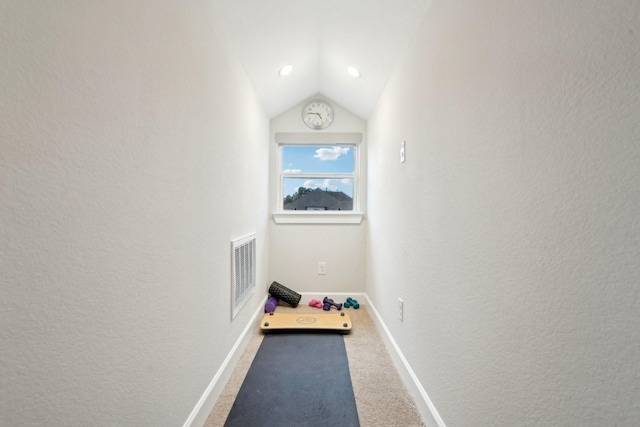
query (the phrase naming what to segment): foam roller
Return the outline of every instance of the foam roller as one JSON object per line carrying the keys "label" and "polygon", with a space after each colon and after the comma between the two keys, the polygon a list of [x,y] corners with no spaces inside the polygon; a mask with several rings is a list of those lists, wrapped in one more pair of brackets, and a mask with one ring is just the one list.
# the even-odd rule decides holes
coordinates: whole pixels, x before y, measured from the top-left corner
{"label": "foam roller", "polygon": [[301,298],[301,295],[283,285],[278,283],[274,281],[270,286],[269,290],[269,294],[273,297],[290,305],[293,307],[297,307]]}

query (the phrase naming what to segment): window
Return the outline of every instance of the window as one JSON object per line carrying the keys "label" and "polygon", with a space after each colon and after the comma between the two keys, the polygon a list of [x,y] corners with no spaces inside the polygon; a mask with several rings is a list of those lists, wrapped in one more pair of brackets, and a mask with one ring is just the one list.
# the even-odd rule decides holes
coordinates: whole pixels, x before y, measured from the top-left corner
{"label": "window", "polygon": [[318,210],[341,211],[353,211],[353,206],[355,171],[355,159],[356,145],[280,145],[282,164],[281,178],[282,186],[282,210]]}
{"label": "window", "polygon": [[362,134],[275,134],[278,145],[278,190],[277,213],[273,215],[276,222],[314,223],[319,222],[360,222],[363,217],[360,213],[358,196],[359,192],[359,144]]}

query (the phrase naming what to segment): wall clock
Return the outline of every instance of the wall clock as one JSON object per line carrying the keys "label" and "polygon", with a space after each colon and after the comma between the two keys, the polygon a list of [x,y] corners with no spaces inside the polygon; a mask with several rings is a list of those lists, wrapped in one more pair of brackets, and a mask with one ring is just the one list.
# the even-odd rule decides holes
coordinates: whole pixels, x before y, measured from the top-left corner
{"label": "wall clock", "polygon": [[320,130],[325,129],[331,125],[334,119],[334,111],[332,106],[327,102],[323,100],[313,100],[307,103],[306,103],[302,110],[302,118],[305,124],[311,129]]}

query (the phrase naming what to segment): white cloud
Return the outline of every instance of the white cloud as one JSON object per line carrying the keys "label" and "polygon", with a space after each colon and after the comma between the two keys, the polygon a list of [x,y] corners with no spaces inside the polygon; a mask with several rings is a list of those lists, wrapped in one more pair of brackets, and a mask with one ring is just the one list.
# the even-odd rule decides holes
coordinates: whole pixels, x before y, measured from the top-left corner
{"label": "white cloud", "polygon": [[283,170],[283,173],[287,173],[298,174],[302,172],[302,170],[300,169],[287,169]]}
{"label": "white cloud", "polygon": [[314,189],[319,187],[319,184],[315,182],[317,181],[312,180],[308,180],[304,182],[302,186],[306,188],[312,188]]}
{"label": "white cloud", "polygon": [[310,188],[315,189],[319,188],[323,190],[337,191],[339,188],[337,184],[337,180],[333,179],[325,179],[320,182],[313,180],[308,180],[304,182],[303,186],[306,188]]}
{"label": "white cloud", "polygon": [[338,159],[342,155],[344,155],[348,153],[350,149],[349,147],[336,147],[329,148],[319,148],[313,158],[317,158],[323,161],[328,160],[334,161]]}

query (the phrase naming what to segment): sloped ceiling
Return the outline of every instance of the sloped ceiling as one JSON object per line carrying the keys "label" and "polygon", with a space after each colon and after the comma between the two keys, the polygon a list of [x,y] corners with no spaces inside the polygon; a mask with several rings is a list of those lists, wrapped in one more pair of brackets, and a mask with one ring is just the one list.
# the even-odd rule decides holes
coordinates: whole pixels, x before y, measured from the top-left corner
{"label": "sloped ceiling", "polygon": [[[432,0],[214,0],[216,8],[223,22],[233,48],[259,95],[269,116],[273,118],[314,94],[322,94],[361,117],[367,119],[401,55],[412,40]],[[286,63],[293,66],[292,73],[284,78],[277,73]],[[346,70],[348,66],[355,66],[362,73],[359,78],[351,77]]]}

